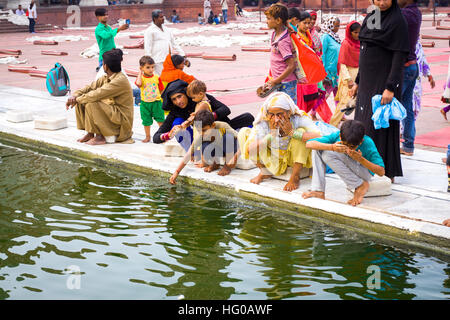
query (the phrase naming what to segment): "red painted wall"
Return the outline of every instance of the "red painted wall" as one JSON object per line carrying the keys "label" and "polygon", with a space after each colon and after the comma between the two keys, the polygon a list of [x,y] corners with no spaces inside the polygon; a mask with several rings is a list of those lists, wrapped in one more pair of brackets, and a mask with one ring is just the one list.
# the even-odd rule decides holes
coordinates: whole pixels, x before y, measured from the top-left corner
{"label": "red painted wall", "polygon": [[[182,21],[197,21],[198,13],[203,14],[203,0],[166,0],[163,4],[159,5],[148,4],[126,5],[108,6],[109,24],[115,24],[119,18],[130,19],[132,23],[142,24],[151,22],[151,12],[156,9],[162,9],[169,21],[173,9],[177,10],[178,15]],[[39,24],[50,24],[63,27],[67,26],[67,20],[70,15],[66,13],[67,7],[38,7]],[[98,24],[94,12],[97,7],[80,7],[81,11],[81,26],[93,26]],[[228,0],[229,9],[228,10],[228,20],[235,20],[234,5],[232,0]],[[212,5],[213,13],[218,14],[222,12],[219,0],[210,0]]]}

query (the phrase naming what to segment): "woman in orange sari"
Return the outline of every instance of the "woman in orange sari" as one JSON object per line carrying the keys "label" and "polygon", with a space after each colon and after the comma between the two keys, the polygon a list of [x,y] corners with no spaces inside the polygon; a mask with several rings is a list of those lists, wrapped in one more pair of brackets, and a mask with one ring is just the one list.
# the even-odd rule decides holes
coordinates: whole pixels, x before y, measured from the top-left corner
{"label": "woman in orange sari", "polygon": [[[324,98],[325,96],[325,92],[319,89],[318,84],[297,84],[297,104],[300,109],[308,113],[311,111],[312,120],[317,120],[315,115],[317,107],[321,106],[329,109]],[[289,8],[289,21],[292,27],[297,33],[297,35],[301,42],[306,45],[317,53],[319,52],[313,49],[316,47],[310,33],[311,15],[305,11],[300,12],[297,8]],[[328,122],[330,117],[329,112],[321,113],[322,120]],[[322,116],[326,114],[326,116]]]}

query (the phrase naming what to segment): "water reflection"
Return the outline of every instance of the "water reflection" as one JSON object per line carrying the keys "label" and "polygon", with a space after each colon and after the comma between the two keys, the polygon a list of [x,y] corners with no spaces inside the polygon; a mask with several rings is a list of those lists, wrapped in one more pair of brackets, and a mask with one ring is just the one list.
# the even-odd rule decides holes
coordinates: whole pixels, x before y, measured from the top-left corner
{"label": "water reflection", "polygon": [[[222,199],[193,187],[168,187],[165,180],[154,177],[138,178],[6,147],[0,146],[0,188],[2,192],[0,206],[0,299],[174,299],[181,295],[188,299],[384,299],[448,298],[450,294],[450,266],[440,259],[377,243],[359,235],[304,221],[295,221],[273,210],[251,207],[237,199]],[[375,264],[381,268],[381,290],[367,289],[367,267]],[[68,290],[66,283],[68,277],[67,268],[74,265],[81,269],[81,290]]]}

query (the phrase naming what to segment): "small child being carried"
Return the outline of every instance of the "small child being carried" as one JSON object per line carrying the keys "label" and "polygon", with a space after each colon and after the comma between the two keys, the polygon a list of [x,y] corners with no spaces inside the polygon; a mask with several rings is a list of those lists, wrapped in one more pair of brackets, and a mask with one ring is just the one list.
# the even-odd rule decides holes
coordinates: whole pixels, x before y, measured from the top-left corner
{"label": "small child being carried", "polygon": [[238,134],[227,122],[215,121],[212,113],[207,110],[201,110],[195,114],[194,121],[198,134],[194,140],[190,148],[184,157],[176,171],[175,171],[168,181],[172,184],[176,184],[176,179],[182,170],[191,159],[192,162],[197,154],[195,151],[199,146],[201,150],[201,156],[205,172],[211,172],[219,168],[220,158],[225,158],[225,164],[218,174],[222,176],[228,175],[236,165],[240,152],[238,146],[237,138]]}
{"label": "small child being carried", "polygon": [[165,89],[160,78],[154,71],[155,67],[155,61],[149,56],[143,56],[139,61],[140,67],[140,71],[135,83],[141,90],[140,113],[146,136],[142,142],[146,143],[150,141],[150,127],[153,123],[153,119],[155,119],[160,127],[165,119],[164,112],[162,108],[161,92]]}
{"label": "small child being carried", "polygon": [[[193,124],[196,113],[202,110],[206,110],[212,112],[215,121],[217,118],[217,114],[211,110],[212,108],[207,96],[206,95],[207,88],[205,83],[199,80],[195,80],[190,83],[186,89],[186,93],[196,104],[195,110],[186,121],[183,122],[177,130],[186,129]],[[194,139],[196,138],[195,135],[195,129],[194,132]]]}

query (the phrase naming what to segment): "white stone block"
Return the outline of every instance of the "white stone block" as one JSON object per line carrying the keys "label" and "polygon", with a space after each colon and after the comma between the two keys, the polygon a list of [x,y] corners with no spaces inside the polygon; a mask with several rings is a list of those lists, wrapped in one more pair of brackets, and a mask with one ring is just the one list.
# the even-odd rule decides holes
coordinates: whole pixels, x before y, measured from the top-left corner
{"label": "white stone block", "polygon": [[35,129],[52,130],[57,130],[65,128],[68,126],[66,117],[44,116],[46,117],[36,117],[35,120]]}
{"label": "white stone block", "polygon": [[[250,170],[256,168],[256,164],[253,161],[244,159],[241,157],[239,157],[235,168],[237,169],[244,170]],[[222,167],[225,163],[225,158],[221,157],[219,163]]]}
{"label": "white stone block", "polygon": [[237,169],[246,170],[250,170],[254,168],[256,168],[256,164],[252,161],[250,160],[244,159],[241,157],[239,157],[237,162],[236,167]]}
{"label": "white stone block", "polygon": [[[385,176],[380,177],[376,175],[375,176],[374,175],[369,183],[369,189],[365,196],[364,195],[365,198],[370,197],[387,196],[392,194],[391,185],[391,179]],[[346,189],[353,195],[354,190],[350,190]]]}
{"label": "white stone block", "polygon": [[[292,167],[288,167],[286,171],[283,175],[277,176],[271,176],[276,179],[285,181],[289,181],[290,178],[292,173]],[[300,173],[300,179],[306,178],[310,176],[311,174],[311,169],[309,168],[305,168],[303,167]]]}
{"label": "white stone block", "polygon": [[171,140],[170,140],[163,143],[164,149],[164,156],[167,157],[182,157],[184,156],[186,152],[181,146],[175,139]]}
{"label": "white stone block", "polygon": [[18,123],[24,122],[31,121],[33,120],[33,116],[31,112],[27,111],[26,111],[11,110],[6,113],[6,120],[11,122]]}
{"label": "white stone block", "polygon": [[115,143],[116,141],[117,136],[105,136],[105,139],[106,143],[111,144]]}

